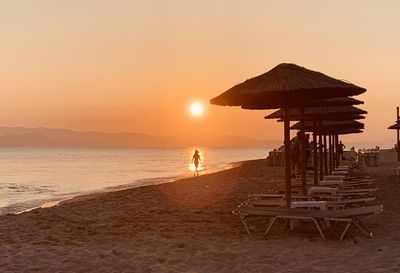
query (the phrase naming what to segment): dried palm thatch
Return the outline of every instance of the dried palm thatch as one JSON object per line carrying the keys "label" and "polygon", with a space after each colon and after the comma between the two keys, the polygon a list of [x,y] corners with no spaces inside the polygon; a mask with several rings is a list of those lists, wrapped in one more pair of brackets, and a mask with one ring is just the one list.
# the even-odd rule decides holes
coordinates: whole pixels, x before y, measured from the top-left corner
{"label": "dried palm thatch", "polygon": [[262,109],[274,109],[282,107],[292,107],[307,106],[307,102],[317,100],[358,95],[364,93],[366,89],[347,82],[335,79],[319,72],[314,71],[292,64],[283,63],[263,74],[247,80],[231,88],[225,92],[211,100],[211,104],[227,106],[239,106],[248,107],[257,106],[257,109],[262,106]]}
{"label": "dried palm thatch", "polygon": [[319,130],[318,129],[317,134],[330,135],[330,134],[337,135],[353,134],[356,133],[362,133],[364,132],[360,129],[352,128],[344,128],[340,129],[327,129]]}
{"label": "dried palm thatch", "polygon": [[[318,122],[317,126],[316,127],[317,130],[326,130],[333,129],[331,130],[340,129],[364,129],[364,124],[360,122],[353,120],[346,120],[340,121],[334,120],[336,121],[326,121]],[[314,127],[314,123],[311,121],[306,121],[304,125],[305,130],[308,131],[313,131]],[[301,123],[299,122],[290,127],[290,129],[296,130],[300,130],[301,128]]]}
{"label": "dried palm thatch", "polygon": [[[354,98],[348,97],[339,97],[335,98],[320,100],[311,100],[307,102],[307,107],[312,107],[331,106],[340,106],[353,105],[357,105],[364,104],[364,102],[360,100]],[[264,107],[265,103],[261,100],[257,103],[255,103],[251,105],[242,105],[241,108],[245,109],[256,110],[260,110],[267,109]],[[305,104],[304,102],[303,105]]]}
{"label": "dried palm thatch", "polygon": [[[344,117],[354,116],[366,114],[366,111],[353,106],[327,106],[325,107],[310,107],[304,108],[304,114],[302,114],[298,108],[293,108],[288,110],[288,118],[291,120],[298,120],[302,119],[307,120],[333,120],[337,119],[338,120]],[[283,119],[283,110],[281,109],[274,112],[269,115],[265,116],[265,119]]]}
{"label": "dried palm thatch", "polygon": [[400,121],[397,121],[396,123],[388,127],[388,129],[400,130]]}
{"label": "dried palm thatch", "polygon": [[[336,121],[355,120],[360,120],[365,119],[365,116],[359,115],[341,115],[340,115],[333,114],[328,116],[328,115],[321,117],[317,117],[311,118],[310,117],[308,121]],[[297,121],[302,119],[299,117],[295,117],[289,120],[293,121]],[[279,122],[283,122],[283,119],[278,119],[277,121]]]}

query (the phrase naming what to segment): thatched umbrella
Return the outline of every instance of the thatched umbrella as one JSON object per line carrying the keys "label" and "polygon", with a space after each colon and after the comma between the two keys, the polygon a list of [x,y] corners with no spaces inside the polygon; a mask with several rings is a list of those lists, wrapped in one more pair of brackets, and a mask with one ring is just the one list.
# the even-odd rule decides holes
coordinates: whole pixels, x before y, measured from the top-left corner
{"label": "thatched umbrella", "polygon": [[396,123],[388,128],[388,129],[392,129],[397,130],[397,154],[398,162],[400,162],[400,139],[399,135],[400,127],[400,120],[399,111],[399,107],[396,107],[397,111],[397,116]]}
{"label": "thatched umbrella", "polygon": [[231,88],[215,98],[211,99],[211,103],[224,106],[241,106],[247,110],[246,106],[251,107],[254,105],[263,106],[257,109],[272,109],[284,107],[293,108],[297,108],[300,106],[307,106],[309,101],[358,95],[364,93],[366,89],[347,82],[335,79],[319,72],[314,71],[292,64],[283,63],[263,74],[247,80]]}
{"label": "thatched umbrella", "polygon": [[[364,102],[351,97],[338,97],[336,98],[327,99],[319,100],[311,100],[307,103],[307,107],[312,107],[331,106],[336,106],[355,105],[364,104]],[[243,105],[242,108],[245,109],[257,110],[261,110],[265,109],[263,105],[264,105],[262,101],[261,100],[257,103],[252,105]]]}
{"label": "thatched umbrella", "polygon": [[[356,107],[347,105],[348,106],[336,106],[314,107],[310,107],[304,108],[304,114],[298,109],[289,109],[287,118],[291,120],[302,120],[300,119],[309,120],[340,120],[342,117],[347,120],[349,116],[353,116],[362,115],[368,113],[364,110],[360,109]],[[265,119],[283,119],[283,115],[284,109],[280,109],[266,116],[265,115]]]}
{"label": "thatched umbrella", "polygon": [[[317,132],[322,132],[330,130],[350,129],[362,129],[364,128],[364,124],[360,122],[353,120],[342,120],[340,121],[321,121],[318,125],[316,129]],[[305,124],[305,131],[311,132],[315,132],[314,123],[311,121],[306,121]],[[295,130],[300,130],[301,126],[300,122],[298,122],[291,126],[290,129]]]}
{"label": "thatched umbrella", "polygon": [[397,121],[396,123],[388,127],[388,129],[400,130],[400,121]]}
{"label": "thatched umbrella", "polygon": [[[367,112],[356,107],[348,105],[340,106],[311,107],[303,108],[303,112],[298,109],[289,109],[287,118],[290,120],[300,120],[300,131],[303,132],[301,125],[306,120],[313,121],[314,128],[316,128],[318,123],[316,122],[334,120],[334,121],[343,120],[348,120],[363,119],[362,114],[366,114]],[[320,135],[319,140],[320,147],[324,147],[322,152],[322,148],[320,148],[320,154],[324,153],[324,161],[321,161],[323,157],[320,157],[320,179],[324,170],[328,174],[328,168],[326,155],[327,153],[327,139],[326,135]],[[301,167],[302,185],[302,191],[305,195],[306,189],[306,168],[305,163],[299,166]],[[283,120],[283,109],[279,109],[264,118],[269,119],[276,119]],[[318,184],[318,172],[317,170],[318,166],[314,166],[314,183]],[[306,153],[304,149],[302,149],[300,162],[305,162],[306,160]],[[316,145],[314,146],[314,160],[317,156]],[[313,142],[316,144],[316,134],[313,134]],[[327,102],[319,101],[322,105]],[[326,169],[321,169],[323,164]],[[305,135],[301,133],[303,140]],[[331,138],[329,134],[329,142],[331,142]]]}
{"label": "thatched umbrella", "polygon": [[283,116],[284,122],[285,166],[286,202],[288,208],[291,202],[291,193],[290,150],[290,122],[287,118],[287,109],[293,107],[306,107],[308,102],[317,100],[358,95],[366,91],[366,89],[349,83],[332,78],[319,72],[314,71],[292,64],[280,64],[271,70],[259,76],[250,79],[229,89],[229,90],[210,100],[212,104],[227,106],[240,106],[246,109],[256,105],[258,109],[268,109],[285,108]]}

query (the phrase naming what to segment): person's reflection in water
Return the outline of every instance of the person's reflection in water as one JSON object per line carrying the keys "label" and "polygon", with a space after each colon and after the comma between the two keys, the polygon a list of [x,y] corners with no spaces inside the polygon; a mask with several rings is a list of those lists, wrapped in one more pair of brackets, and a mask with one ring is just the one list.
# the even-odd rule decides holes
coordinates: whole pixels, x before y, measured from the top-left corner
{"label": "person's reflection in water", "polygon": [[195,167],[194,177],[196,175],[198,176],[199,175],[198,170],[199,162],[201,162],[201,160],[200,155],[198,150],[196,149],[192,157],[192,161],[190,162],[194,163]]}

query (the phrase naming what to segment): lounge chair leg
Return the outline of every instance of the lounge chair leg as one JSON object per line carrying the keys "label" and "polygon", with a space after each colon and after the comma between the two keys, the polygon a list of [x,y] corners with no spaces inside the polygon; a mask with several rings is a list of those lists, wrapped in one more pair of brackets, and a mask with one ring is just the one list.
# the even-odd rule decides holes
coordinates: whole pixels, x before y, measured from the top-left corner
{"label": "lounge chair leg", "polygon": [[312,220],[315,224],[322,238],[323,239],[325,240],[326,239],[322,230],[319,224],[316,219],[312,218]]}
{"label": "lounge chair leg", "polygon": [[341,241],[342,241],[351,225],[351,222],[352,224],[353,220],[348,220],[347,224],[342,234],[341,235],[340,239],[338,240]]}
{"label": "lounge chair leg", "polygon": [[242,223],[244,226],[246,230],[248,235],[252,235],[251,234],[248,227],[246,223],[246,217],[244,216],[240,216]]}
{"label": "lounge chair leg", "polygon": [[357,219],[354,221],[354,225],[362,231],[368,238],[372,238],[373,236],[372,232],[370,232],[366,231],[366,228],[364,224],[363,226],[363,223]]}
{"label": "lounge chair leg", "polygon": [[276,217],[272,217],[269,222],[268,226],[265,232],[264,233],[263,237],[266,237],[272,227],[272,226],[276,220],[278,218]]}

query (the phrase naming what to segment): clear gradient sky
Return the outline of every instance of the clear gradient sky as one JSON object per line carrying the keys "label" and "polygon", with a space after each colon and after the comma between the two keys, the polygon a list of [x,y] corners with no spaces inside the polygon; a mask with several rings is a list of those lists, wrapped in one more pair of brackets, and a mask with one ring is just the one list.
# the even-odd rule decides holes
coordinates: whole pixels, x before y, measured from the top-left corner
{"label": "clear gradient sky", "polygon": [[[127,131],[158,135],[194,133],[221,133],[258,138],[277,139],[282,137],[282,125],[274,121],[265,121],[262,117],[272,111],[251,111],[233,107],[210,106],[208,100],[238,83],[267,71],[282,62],[289,62],[322,72],[339,79],[345,79],[369,90],[359,98],[366,101],[362,108],[368,111],[365,133],[348,139],[377,140],[395,136],[385,128],[395,121],[395,106],[400,104],[400,1],[334,0],[275,1],[261,0],[125,0],[57,0],[0,0],[0,88],[2,96],[0,102],[0,126],[52,127],[113,132]],[[205,115],[199,119],[188,115],[189,104],[196,99],[207,104]]]}

